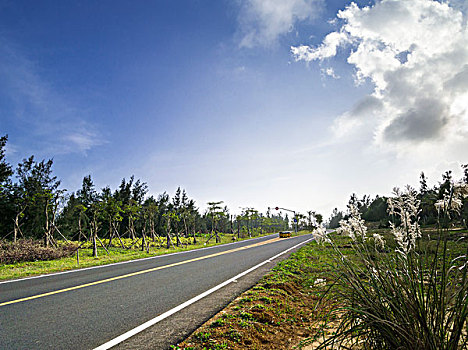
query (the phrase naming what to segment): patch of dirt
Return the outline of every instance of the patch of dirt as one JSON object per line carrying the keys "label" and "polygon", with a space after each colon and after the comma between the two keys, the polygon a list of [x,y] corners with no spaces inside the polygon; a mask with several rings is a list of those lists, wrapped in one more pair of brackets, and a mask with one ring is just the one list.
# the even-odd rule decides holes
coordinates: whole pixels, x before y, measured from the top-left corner
{"label": "patch of dirt", "polygon": [[332,303],[319,297],[324,288],[319,286],[310,286],[304,287],[300,282],[270,283],[263,281],[244,293],[236,299],[223,310],[199,328],[182,343],[177,345],[177,349],[265,349],[289,349],[298,348],[299,343],[305,339],[319,337],[325,333],[321,320],[330,310]]}

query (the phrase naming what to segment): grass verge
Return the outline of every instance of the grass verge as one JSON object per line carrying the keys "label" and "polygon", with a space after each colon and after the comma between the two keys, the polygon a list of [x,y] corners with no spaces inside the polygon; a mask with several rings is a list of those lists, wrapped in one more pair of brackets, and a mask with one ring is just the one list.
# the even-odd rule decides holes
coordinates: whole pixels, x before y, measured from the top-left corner
{"label": "grass verge", "polygon": [[177,349],[193,350],[210,349],[290,349],[292,344],[297,344],[303,339],[322,335],[327,330],[322,321],[334,304],[331,300],[322,299],[328,284],[327,280],[331,267],[332,260],[326,247],[313,242],[301,248],[287,259],[280,262],[255,286],[241,295],[220,312],[191,335],[182,343],[172,348]]}

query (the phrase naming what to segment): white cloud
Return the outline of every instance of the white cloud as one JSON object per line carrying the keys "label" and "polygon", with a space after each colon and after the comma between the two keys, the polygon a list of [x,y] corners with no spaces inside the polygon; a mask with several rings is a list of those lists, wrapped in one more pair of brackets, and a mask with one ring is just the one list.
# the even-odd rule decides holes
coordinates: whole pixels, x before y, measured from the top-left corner
{"label": "white cloud", "polygon": [[18,147],[10,142],[7,142],[6,146],[5,147],[5,155],[8,157],[14,155],[18,152]]}
{"label": "white cloud", "polygon": [[65,145],[68,145],[65,149],[66,153],[70,153],[75,152],[85,153],[94,147],[107,143],[98,136],[95,132],[91,131],[81,128],[64,135],[62,139]]}
{"label": "white cloud", "polygon": [[331,77],[335,79],[339,79],[340,77],[340,76],[336,74],[333,68],[329,67],[325,69],[323,69],[321,70],[322,74],[324,74]]}
{"label": "white cloud", "polygon": [[373,129],[372,137],[374,145],[404,153],[426,146],[425,150],[437,148],[444,154],[465,142],[468,131],[468,32],[466,20],[466,5],[457,0],[448,3],[430,0],[380,0],[374,5],[361,8],[353,3],[336,15],[342,24],[338,30],[327,35],[318,47],[300,46],[291,48],[296,60],[320,61],[337,56],[340,49],[347,55],[347,62],[355,68],[355,76],[358,83],[367,80],[375,86],[372,95],[357,104],[368,108],[356,108],[338,117],[333,126],[338,136],[371,125]]}
{"label": "white cloud", "polygon": [[332,32],[325,37],[322,44],[319,47],[315,48],[303,45],[296,47],[292,47],[291,50],[297,60],[303,60],[308,61],[317,60],[321,60],[335,56],[337,52],[338,47],[350,41],[347,32]]}
{"label": "white cloud", "polygon": [[[347,136],[358,129],[362,135],[364,125],[367,125],[368,133],[372,135],[372,128],[375,126],[375,117],[382,107],[382,101],[374,96],[367,96],[361,100],[349,111],[335,119],[332,128],[337,137],[342,138]],[[374,122],[370,124],[369,120]]]}
{"label": "white cloud", "polygon": [[246,0],[242,2],[241,11],[239,17],[241,41],[240,39],[240,46],[250,48],[257,46],[270,46],[275,43],[280,36],[292,31],[297,22],[306,21],[315,18],[321,7],[323,0]]}

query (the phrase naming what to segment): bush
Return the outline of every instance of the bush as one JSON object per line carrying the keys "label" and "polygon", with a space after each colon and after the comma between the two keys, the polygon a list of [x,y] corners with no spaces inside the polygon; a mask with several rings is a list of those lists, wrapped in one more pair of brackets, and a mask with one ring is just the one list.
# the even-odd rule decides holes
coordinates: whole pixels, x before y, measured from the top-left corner
{"label": "bush", "polygon": [[[466,349],[468,345],[467,332],[468,303],[467,248],[460,243],[448,242],[450,236],[447,231],[438,230],[438,235],[434,238],[429,237],[423,246],[421,243],[421,231],[418,223],[419,205],[415,191],[408,187],[404,193],[395,190],[396,197],[389,199],[389,213],[399,218],[400,226],[390,225],[395,242],[391,245],[379,234],[369,235],[357,208],[351,206],[348,220],[342,221],[339,232],[347,234],[351,238],[353,254],[344,255],[333,241],[327,240],[333,247],[336,254],[336,265],[335,274],[336,288],[332,289],[336,297],[343,301],[345,306],[334,311],[336,317],[341,318],[341,322],[335,334],[323,342],[320,348],[325,348],[330,345],[351,348],[356,344],[359,348],[374,349],[414,349],[418,350],[459,349]],[[451,207],[448,201],[446,208]]]}
{"label": "bush", "polygon": [[22,239],[24,240],[19,240],[15,243],[7,241],[0,241],[0,264],[10,264],[30,261],[51,260],[70,256],[74,254],[78,246],[74,244],[61,244],[56,248],[47,248],[41,245],[40,241],[29,239]]}

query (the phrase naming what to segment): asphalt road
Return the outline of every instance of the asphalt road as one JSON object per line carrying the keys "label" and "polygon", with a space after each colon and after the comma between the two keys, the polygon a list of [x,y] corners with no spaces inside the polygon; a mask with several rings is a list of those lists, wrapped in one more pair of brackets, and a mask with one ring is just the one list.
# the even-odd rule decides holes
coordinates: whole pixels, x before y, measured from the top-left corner
{"label": "asphalt road", "polygon": [[75,271],[71,273],[58,274],[0,284],[0,349],[92,349],[183,303],[188,300],[287,249],[309,239],[309,235],[286,239],[272,240],[276,235],[220,246],[131,262]]}

